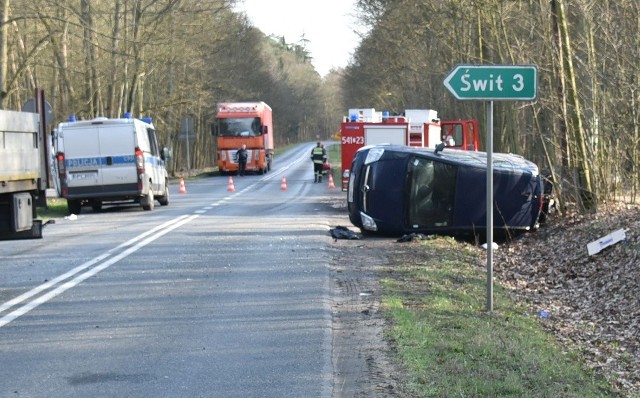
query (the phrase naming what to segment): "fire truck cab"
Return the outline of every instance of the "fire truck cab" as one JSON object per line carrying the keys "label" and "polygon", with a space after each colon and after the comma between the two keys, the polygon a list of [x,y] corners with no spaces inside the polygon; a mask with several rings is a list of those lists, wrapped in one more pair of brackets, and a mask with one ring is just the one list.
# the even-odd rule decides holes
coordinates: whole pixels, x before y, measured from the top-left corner
{"label": "fire truck cab", "polygon": [[373,108],[359,108],[357,109],[349,109],[349,115],[342,120],[340,131],[342,171],[342,190],[347,191],[350,172],[349,168],[356,151],[365,146],[381,144],[394,144],[415,147],[435,148],[440,142],[444,142],[449,148],[479,151],[478,125],[476,120],[440,121],[437,111],[429,109],[407,109],[403,115],[391,115],[387,112],[378,112]]}

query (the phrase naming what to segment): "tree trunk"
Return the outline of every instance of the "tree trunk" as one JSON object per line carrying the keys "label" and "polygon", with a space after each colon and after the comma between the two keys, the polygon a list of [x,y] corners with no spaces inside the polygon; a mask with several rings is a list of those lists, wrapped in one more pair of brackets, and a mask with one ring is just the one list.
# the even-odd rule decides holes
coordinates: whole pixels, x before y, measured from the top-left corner
{"label": "tree trunk", "polygon": [[106,101],[107,107],[106,113],[111,117],[123,116],[123,113],[119,106],[118,96],[119,86],[118,79],[119,53],[119,46],[121,31],[120,26],[122,0],[115,0],[114,8],[114,25],[112,30],[111,47],[111,61],[110,66],[111,68],[107,91],[107,97]]}
{"label": "tree trunk", "polygon": [[85,85],[85,97],[87,101],[89,116],[93,117],[103,113],[104,110],[101,101],[101,85],[99,75],[97,68],[98,50],[98,46],[94,38],[94,34],[95,28],[93,20],[93,11],[91,5],[91,0],[81,0],[81,15],[83,23],[83,30],[85,57],[85,72],[87,77],[87,81]]}
{"label": "tree trunk", "polygon": [[8,64],[8,52],[7,48],[8,44],[8,29],[7,25],[10,0],[0,0],[0,109],[4,109],[4,99],[7,95],[7,89],[6,84]]}
{"label": "tree trunk", "polygon": [[568,103],[572,105],[572,110],[570,114],[571,126],[573,133],[574,142],[576,149],[576,167],[578,179],[577,181],[579,196],[579,203],[584,210],[595,211],[597,208],[597,200],[589,164],[586,142],[585,132],[582,120],[581,104],[579,99],[575,73],[573,65],[573,51],[571,45],[571,40],[565,12],[564,0],[558,0],[558,21],[560,29],[560,36],[562,43],[562,47],[564,54],[564,63],[561,67],[566,70],[566,75],[570,88],[567,92],[568,96]]}

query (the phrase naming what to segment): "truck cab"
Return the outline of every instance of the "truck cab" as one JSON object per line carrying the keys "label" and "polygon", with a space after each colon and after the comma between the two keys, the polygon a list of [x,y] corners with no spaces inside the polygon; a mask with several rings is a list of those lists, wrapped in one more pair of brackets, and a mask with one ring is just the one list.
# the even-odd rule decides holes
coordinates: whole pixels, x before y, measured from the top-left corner
{"label": "truck cab", "polygon": [[224,102],[217,105],[216,121],[212,128],[212,134],[216,137],[218,170],[222,173],[229,174],[238,172],[238,163],[236,157],[237,150],[244,144],[247,150],[248,156],[246,170],[263,174],[271,170],[274,154],[274,148],[272,114],[272,109],[265,102]]}

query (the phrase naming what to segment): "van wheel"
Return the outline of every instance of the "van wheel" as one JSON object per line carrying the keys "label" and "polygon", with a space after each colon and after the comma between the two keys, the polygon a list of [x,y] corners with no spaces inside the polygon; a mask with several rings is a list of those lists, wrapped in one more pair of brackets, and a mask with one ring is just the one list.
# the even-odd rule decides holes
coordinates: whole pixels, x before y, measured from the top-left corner
{"label": "van wheel", "polygon": [[81,206],[81,200],[67,200],[67,204],[69,213],[71,214],[75,214],[77,215],[81,213],[82,204]]}
{"label": "van wheel", "polygon": [[152,189],[149,189],[147,196],[142,199],[141,203],[143,210],[148,211],[150,211],[154,209],[155,201],[154,195]]}
{"label": "van wheel", "polygon": [[164,195],[158,197],[158,202],[159,202],[161,206],[167,206],[169,203],[169,191],[168,180],[167,182],[166,180],[165,185]]}

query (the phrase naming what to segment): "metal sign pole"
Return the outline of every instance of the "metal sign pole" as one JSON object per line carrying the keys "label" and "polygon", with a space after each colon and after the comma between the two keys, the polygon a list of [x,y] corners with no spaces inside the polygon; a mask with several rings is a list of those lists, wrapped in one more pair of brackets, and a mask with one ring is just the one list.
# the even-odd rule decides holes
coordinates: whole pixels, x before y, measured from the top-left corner
{"label": "metal sign pole", "polygon": [[487,309],[490,313],[493,309],[493,163],[492,159],[493,145],[493,100],[534,100],[537,96],[537,65],[484,65],[462,64],[455,67],[447,76],[444,81],[445,86],[456,99],[463,100],[478,100],[489,101],[487,108],[487,199],[486,215],[487,219]]}
{"label": "metal sign pole", "polygon": [[492,159],[493,145],[493,101],[489,101],[487,109],[487,170],[486,185],[487,191],[486,206],[487,228],[486,232],[487,256],[487,312],[493,312],[493,163]]}

